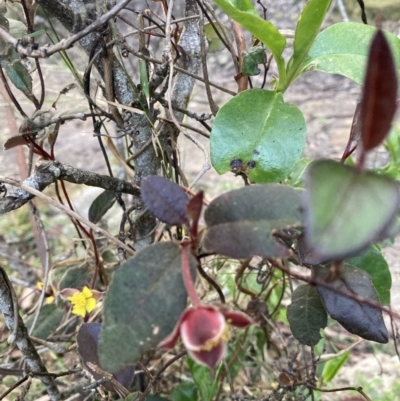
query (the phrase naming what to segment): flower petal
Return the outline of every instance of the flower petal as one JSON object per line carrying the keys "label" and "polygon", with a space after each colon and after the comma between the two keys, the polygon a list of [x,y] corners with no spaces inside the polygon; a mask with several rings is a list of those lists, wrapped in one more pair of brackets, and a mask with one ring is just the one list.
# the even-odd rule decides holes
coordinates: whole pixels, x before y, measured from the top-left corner
{"label": "flower petal", "polygon": [[221,341],[216,347],[209,351],[196,351],[188,350],[189,355],[198,363],[202,365],[206,366],[212,369],[224,358],[226,352],[227,346],[225,342]]}
{"label": "flower petal", "polygon": [[82,295],[83,293],[84,297],[88,299],[93,297],[93,294],[91,290],[86,286],[82,289]]}
{"label": "flower petal", "polygon": [[79,292],[79,290],[72,288],[65,288],[59,292],[59,296],[60,295],[62,299],[67,300],[71,300],[68,298],[71,298],[74,294]]}
{"label": "flower petal", "polygon": [[86,316],[86,310],[85,306],[79,305],[74,305],[72,309],[72,313],[76,315],[78,315],[84,317]]}
{"label": "flower petal", "polygon": [[170,349],[174,347],[180,335],[180,327],[182,320],[190,310],[191,309],[186,309],[183,313],[176,324],[171,334],[168,336],[158,344],[158,348]]}
{"label": "flower petal", "polygon": [[221,311],[225,318],[228,323],[236,327],[243,328],[244,328],[254,323],[253,319],[246,314],[238,311],[233,311],[228,309],[222,308],[221,307]]}
{"label": "flower petal", "polygon": [[53,303],[55,301],[55,297],[54,296],[50,296],[46,298],[46,303],[49,304]]}
{"label": "flower petal", "polygon": [[188,350],[199,351],[207,344],[211,344],[214,342],[218,343],[225,333],[226,324],[224,316],[215,308],[203,306],[191,309],[188,309],[186,314],[182,319],[180,326],[180,332],[183,343]]}
{"label": "flower petal", "polygon": [[97,303],[95,299],[93,298],[89,298],[88,300],[87,298],[86,305],[86,311],[90,313],[91,312],[95,309]]}

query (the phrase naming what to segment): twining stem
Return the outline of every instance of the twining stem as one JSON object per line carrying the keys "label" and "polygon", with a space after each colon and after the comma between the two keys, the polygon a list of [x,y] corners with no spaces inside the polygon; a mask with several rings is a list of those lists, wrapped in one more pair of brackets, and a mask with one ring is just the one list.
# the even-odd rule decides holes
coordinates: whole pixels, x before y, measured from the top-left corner
{"label": "twining stem", "polygon": [[182,269],[183,279],[185,287],[194,307],[199,306],[201,302],[196,291],[191,275],[190,270],[190,264],[189,260],[191,243],[183,243],[182,246]]}

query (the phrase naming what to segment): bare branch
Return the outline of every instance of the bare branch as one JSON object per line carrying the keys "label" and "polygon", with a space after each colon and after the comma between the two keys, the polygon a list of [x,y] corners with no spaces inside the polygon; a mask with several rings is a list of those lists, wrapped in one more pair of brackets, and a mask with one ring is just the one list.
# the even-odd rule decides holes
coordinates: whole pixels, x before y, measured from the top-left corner
{"label": "bare branch", "polygon": [[[141,191],[128,182],[117,178],[103,175],[75,168],[57,161],[45,161],[41,160],[36,165],[35,171],[23,183],[37,190],[42,191],[48,186],[58,180],[64,180],[72,183],[98,187],[107,190],[123,193],[127,193],[139,197]],[[25,204],[35,196],[21,189],[17,189],[12,193],[4,198],[0,199],[0,215],[11,211],[17,209]],[[0,177],[0,181],[8,182],[5,177]]]}
{"label": "bare branch", "polygon": [[[18,181],[11,178],[0,176],[0,180],[10,185],[19,187],[19,191],[24,194],[28,196],[32,195],[38,197],[48,203],[54,206],[60,210],[74,219],[79,221],[90,228],[94,230],[94,232],[103,234],[107,238],[126,251],[131,255],[134,255],[134,250],[110,234],[105,230],[98,226],[94,224],[87,219],[75,212],[69,209],[60,203],[49,197],[38,190],[27,184],[25,182],[21,183]],[[0,201],[0,203],[0,213],[2,206]]]}
{"label": "bare branch", "polygon": [[[32,49],[32,47],[27,47],[22,44],[21,41],[15,38],[0,26],[0,37],[7,42],[11,43],[20,55],[35,58],[46,58],[54,54],[71,47],[75,43],[86,36],[90,33],[100,28],[126,6],[131,0],[124,0],[114,6],[111,10],[104,14],[102,16],[82,30],[66,39],[62,40],[56,44],[51,46],[46,46],[36,49]],[[67,12],[69,21],[73,13],[73,12],[69,7],[64,6],[64,12]],[[59,13],[57,16],[62,17]],[[42,3],[40,0],[38,4]]]}
{"label": "bare branch", "polygon": [[[14,309],[14,304],[11,292],[6,279],[4,269],[0,275],[0,312],[4,315],[6,327],[15,335],[15,343],[25,358],[30,369],[35,372],[47,373],[47,370],[37,352],[30,339],[26,328],[23,321],[19,316],[18,311]],[[45,386],[48,393],[52,401],[57,401],[60,399],[60,395],[54,381],[54,378],[49,376],[43,376],[39,378]],[[18,319],[18,324],[15,326],[15,320]]]}

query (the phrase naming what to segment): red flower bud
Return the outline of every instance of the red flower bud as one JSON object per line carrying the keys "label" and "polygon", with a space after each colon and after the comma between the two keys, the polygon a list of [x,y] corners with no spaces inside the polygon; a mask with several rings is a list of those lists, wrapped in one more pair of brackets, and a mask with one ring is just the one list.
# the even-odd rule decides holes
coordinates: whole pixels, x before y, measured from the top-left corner
{"label": "red flower bud", "polygon": [[209,306],[201,305],[197,307],[186,309],[180,318],[172,333],[158,345],[162,348],[172,348],[180,336],[186,349],[191,357],[200,364],[213,368],[223,359],[226,352],[226,345],[229,335],[229,328],[228,323],[241,328],[245,327],[252,323],[252,319],[243,313],[228,310],[223,307],[219,308]]}

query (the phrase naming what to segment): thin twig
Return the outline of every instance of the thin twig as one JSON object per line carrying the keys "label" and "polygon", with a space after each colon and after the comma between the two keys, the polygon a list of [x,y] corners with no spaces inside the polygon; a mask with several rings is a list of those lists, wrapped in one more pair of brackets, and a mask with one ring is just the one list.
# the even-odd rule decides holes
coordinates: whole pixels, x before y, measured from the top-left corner
{"label": "thin twig", "polygon": [[205,42],[204,21],[204,17],[202,11],[200,11],[199,28],[200,34],[201,56],[202,67],[205,86],[207,96],[211,112],[215,117],[219,109],[215,103],[213,99],[210,87],[208,72],[207,63],[207,54]]}
{"label": "thin twig", "polygon": [[[135,50],[127,44],[125,44],[126,48],[127,51],[137,57],[153,63],[162,65],[163,61],[154,58],[143,54],[142,53]],[[176,66],[173,68],[177,71],[187,75],[201,82],[205,83],[204,79],[198,75],[192,73],[183,68]],[[236,93],[225,88],[215,83],[210,81],[209,84],[217,89],[218,89],[235,97]]]}
{"label": "thin twig", "polygon": [[36,326],[40,313],[42,307],[44,302],[48,284],[49,279],[50,267],[50,249],[47,238],[46,232],[42,221],[34,204],[30,201],[29,205],[31,213],[34,218],[45,248],[45,253],[44,276],[43,285],[36,309],[32,324],[31,325],[29,331],[29,335],[32,334]]}
{"label": "thin twig", "polygon": [[[66,181],[77,184],[83,184],[101,188],[118,193],[128,193],[136,197],[140,197],[140,190],[128,182],[117,178],[103,175],[75,168],[71,166],[54,161],[41,160],[37,162],[34,173],[21,183],[37,189],[42,192],[48,186],[58,180],[62,182]],[[7,213],[22,206],[34,197],[21,190],[15,190],[12,194],[0,199],[0,215]]]}
{"label": "thin twig", "polygon": [[[147,27],[146,27],[141,30],[137,27],[136,26],[137,30],[128,33],[123,36],[125,38],[130,36],[137,35],[142,32],[147,33],[148,33],[155,29],[160,29],[160,26],[152,25]],[[198,19],[200,15],[196,15],[192,16],[189,16],[177,19],[175,19],[170,23],[172,24],[176,24],[190,20]],[[160,25],[164,27],[164,24]]]}
{"label": "thin twig", "polygon": [[75,43],[86,36],[90,33],[100,28],[126,6],[131,0],[123,0],[114,6],[111,10],[104,14],[102,16],[82,30],[73,35],[72,35],[67,38],[62,40],[56,44],[51,46],[44,46],[37,49],[30,49],[24,46],[19,39],[14,38],[11,34],[1,27],[0,28],[0,37],[5,41],[12,44],[17,52],[21,55],[33,58],[47,58],[53,54],[69,48]]}
{"label": "thin twig", "polygon": [[330,393],[330,392],[349,391],[356,391],[360,393],[367,401],[372,401],[366,394],[363,390],[362,387],[345,387],[333,389],[323,389],[315,387],[310,384],[306,384],[307,387],[312,389],[316,391]]}
{"label": "thin twig", "polygon": [[14,179],[8,177],[0,176],[0,180],[10,185],[18,187],[35,196],[43,200],[49,204],[57,208],[66,214],[84,224],[95,231],[97,233],[101,233],[112,242],[127,251],[130,255],[134,255],[134,250],[125,244],[114,237],[105,230],[98,226],[94,224],[87,219],[75,212],[69,209],[60,203],[56,201],[50,197],[35,189],[24,183],[22,183]]}
{"label": "thin twig", "polygon": [[349,17],[348,16],[345,7],[343,3],[343,0],[337,0],[337,5],[340,13],[344,22],[348,22],[349,21]]}
{"label": "thin twig", "polygon": [[14,384],[7,390],[2,394],[0,394],[0,400],[2,400],[9,394],[21,385],[26,381],[27,381],[30,376],[28,375],[26,376],[25,376]]}
{"label": "thin twig", "polygon": [[[240,74],[242,70],[243,57],[243,53],[246,49],[246,43],[244,35],[242,26],[234,20],[231,20],[231,23],[237,47],[239,62],[238,60],[239,68],[238,74]],[[248,77],[242,74],[237,77],[238,88],[238,92],[246,90],[248,86]]]}
{"label": "thin twig", "polygon": [[[210,139],[210,134],[206,132],[192,126],[188,124],[183,123],[179,123],[179,125],[183,127],[191,130],[198,133],[204,137],[208,139]],[[166,122],[173,123],[173,120],[171,119],[160,117],[158,119]]]}
{"label": "thin twig", "polygon": [[389,308],[381,305],[379,303],[352,293],[348,291],[344,291],[334,287],[330,283],[315,277],[301,275],[284,266],[275,259],[267,258],[268,262],[272,264],[275,267],[281,270],[291,276],[297,279],[305,282],[311,285],[321,286],[327,288],[332,291],[340,295],[344,296],[357,302],[365,304],[373,308],[381,311],[386,313],[393,318],[400,319],[400,315]]}
{"label": "thin twig", "polygon": [[138,401],[144,401],[151,390],[153,385],[158,381],[162,373],[171,365],[176,361],[187,354],[187,351],[185,350],[169,360],[156,374],[154,374],[152,379],[149,383],[146,389],[140,396],[137,400]]}
{"label": "thin twig", "polygon": [[[237,56],[233,46],[230,39],[227,34],[225,30],[225,26],[224,25],[218,16],[214,11],[212,7],[208,2],[203,0],[203,3],[207,9],[221,28],[220,32],[224,35],[225,39],[225,41],[223,41],[231,54],[235,70],[238,74],[240,72],[240,68],[238,60],[238,56]],[[217,33],[218,29],[214,28]],[[210,23],[213,24],[211,20],[210,19]]]}

